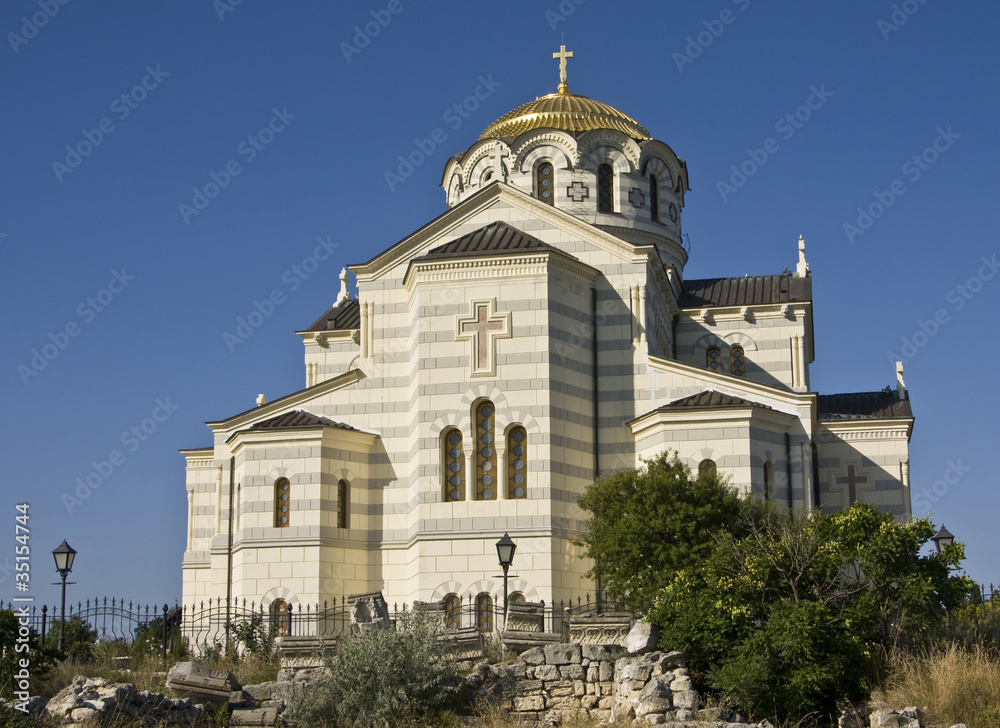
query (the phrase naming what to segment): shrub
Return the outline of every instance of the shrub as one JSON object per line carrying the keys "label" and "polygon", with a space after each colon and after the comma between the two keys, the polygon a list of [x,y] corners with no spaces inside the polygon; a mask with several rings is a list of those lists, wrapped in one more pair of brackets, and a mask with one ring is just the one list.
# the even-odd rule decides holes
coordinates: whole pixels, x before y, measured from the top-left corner
{"label": "shrub", "polygon": [[447,655],[447,644],[438,638],[438,623],[421,610],[401,613],[393,629],[371,629],[342,641],[338,656],[327,660],[329,674],[319,679],[310,690],[297,694],[291,701],[290,712],[299,725],[320,728],[398,728],[402,726],[447,726],[447,711],[457,700],[460,680],[454,665]]}

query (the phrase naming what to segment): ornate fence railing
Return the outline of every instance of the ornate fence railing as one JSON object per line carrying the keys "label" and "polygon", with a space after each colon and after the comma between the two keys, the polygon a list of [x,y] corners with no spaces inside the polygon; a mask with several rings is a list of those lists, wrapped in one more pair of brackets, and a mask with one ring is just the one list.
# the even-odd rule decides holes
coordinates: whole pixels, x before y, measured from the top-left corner
{"label": "ornate fence railing", "polygon": [[[196,651],[224,647],[234,635],[233,628],[246,624],[256,627],[263,636],[317,637],[332,640],[346,635],[351,629],[351,604],[348,597],[338,597],[316,605],[285,604],[280,613],[267,606],[242,599],[235,599],[230,602],[220,598],[186,605],[141,605],[115,598],[101,598],[66,605],[66,621],[77,618],[87,623],[97,634],[97,640],[132,642],[140,632],[154,640],[167,633],[167,628],[179,627],[181,634]],[[494,633],[503,628],[503,598],[501,594],[481,593],[449,598],[443,601],[424,605],[439,618],[445,631],[459,631],[474,628],[485,634]],[[569,621],[573,617],[627,612],[624,605],[605,596],[586,595],[575,600],[530,605],[537,631],[568,635]],[[62,616],[58,606],[30,607],[27,617],[29,627],[44,638]],[[404,610],[413,610],[413,605],[387,604],[389,618],[394,622]],[[0,600],[0,611],[21,607]]]}

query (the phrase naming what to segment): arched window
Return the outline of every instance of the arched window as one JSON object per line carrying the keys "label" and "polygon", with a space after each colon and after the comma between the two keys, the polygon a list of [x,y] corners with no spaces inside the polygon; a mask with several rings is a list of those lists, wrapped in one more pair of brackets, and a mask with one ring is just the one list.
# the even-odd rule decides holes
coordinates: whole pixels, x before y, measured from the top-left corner
{"label": "arched window", "polygon": [[461,626],[461,601],[457,594],[452,593],[447,595],[444,600],[444,625],[446,630],[459,630]]}
{"label": "arched window", "polygon": [[553,166],[550,162],[546,161],[538,166],[536,175],[537,187],[537,198],[548,204],[554,205],[554,195],[555,191],[554,178],[554,170]]}
{"label": "arched window", "polygon": [[527,440],[525,428],[521,426],[514,426],[508,433],[506,450],[508,483],[507,488],[507,498],[512,499],[526,498],[527,478]]}
{"label": "arched window", "polygon": [[350,491],[348,483],[342,479],[338,482],[337,499],[337,528],[349,528],[349,511]]}
{"label": "arched window", "polygon": [[476,456],[476,500],[496,500],[498,485],[496,481],[497,469],[497,461],[495,437],[495,409],[491,401],[487,400],[480,403],[476,408]]}
{"label": "arched window", "polygon": [[286,601],[282,599],[278,599],[271,603],[270,611],[271,633],[276,637],[285,636],[289,636],[290,618],[289,608]]}
{"label": "arched window", "polygon": [[659,200],[658,183],[655,175],[650,175],[650,187],[651,209],[651,220],[654,222],[659,222]]}
{"label": "arched window", "polygon": [[611,166],[607,164],[601,164],[598,169],[598,203],[599,211],[609,213],[614,212],[614,194],[613,190],[614,180],[613,170]]}
{"label": "arched window", "polygon": [[712,347],[707,350],[706,355],[706,367],[712,371],[721,373],[723,371],[721,354],[720,349],[716,347]]}
{"label": "arched window", "polygon": [[513,604],[517,603],[524,604],[527,600],[522,592],[513,592],[508,599],[508,604]]}
{"label": "arched window", "polygon": [[275,482],[274,489],[274,525],[277,529],[289,526],[290,506],[290,481],[286,478],[281,478]]}
{"label": "arched window", "polygon": [[766,461],[763,466],[764,480],[764,496],[765,500],[769,500],[773,491],[774,479],[774,469],[771,461]]}
{"label": "arched window", "polygon": [[745,353],[743,347],[737,345],[730,348],[730,374],[739,377],[744,377],[746,370],[746,366]]}
{"label": "arched window", "polygon": [[705,459],[699,463],[698,470],[699,477],[705,476],[709,477],[713,477],[717,475],[717,467],[715,462],[710,459]]}
{"label": "arched window", "polygon": [[445,502],[463,501],[465,497],[465,458],[462,441],[462,433],[457,429],[453,428],[445,431],[442,440],[443,450],[442,454],[444,498]]}
{"label": "arched window", "polygon": [[487,593],[481,593],[477,596],[476,603],[476,611],[477,627],[482,634],[490,634],[493,630],[493,620],[494,616],[493,601],[492,597]]}

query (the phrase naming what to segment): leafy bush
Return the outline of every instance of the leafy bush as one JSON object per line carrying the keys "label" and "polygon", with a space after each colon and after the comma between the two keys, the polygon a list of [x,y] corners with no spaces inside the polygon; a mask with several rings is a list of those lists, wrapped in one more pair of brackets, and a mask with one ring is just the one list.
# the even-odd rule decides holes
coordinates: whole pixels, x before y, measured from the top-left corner
{"label": "leafy bush", "polygon": [[818,715],[825,718],[836,714],[838,701],[862,702],[879,678],[879,655],[890,644],[916,645],[944,624],[947,612],[965,601],[972,583],[949,573],[963,558],[962,544],[956,544],[940,554],[920,555],[936,531],[926,518],[898,525],[891,514],[881,513],[871,506],[858,504],[834,515],[766,509],[745,525],[743,537],[728,533],[719,538],[710,556],[677,573],[648,617],[661,628],[661,646],[687,651],[690,664],[703,674],[706,684],[731,697],[741,710],[779,722]]}
{"label": "leafy bush", "polygon": [[447,711],[457,699],[460,681],[456,670],[447,653],[447,644],[439,639],[438,623],[421,610],[399,614],[394,629],[371,629],[343,641],[336,656],[327,660],[329,674],[319,679],[309,691],[295,695],[289,709],[299,725],[320,728],[398,728],[402,726],[445,726]]}
{"label": "leafy bush", "polygon": [[591,514],[586,522],[587,532],[581,542],[595,565],[588,575],[600,579],[604,587],[612,596],[623,599],[630,608],[642,614],[659,598],[662,590],[680,571],[706,558],[712,552],[717,534],[738,532],[760,505],[744,499],[715,474],[694,476],[675,454],[666,452],[647,462],[639,470],[621,470],[588,486],[579,501],[580,507]]}
{"label": "leafy bush", "polygon": [[37,684],[45,678],[54,664],[54,652],[43,649],[37,634],[32,630],[28,636],[27,651],[18,651],[19,624],[17,615],[11,610],[0,611],[0,696],[7,700],[12,699],[15,687],[15,675],[19,670],[19,659],[27,657],[30,661],[30,667],[32,694],[37,694]]}
{"label": "leafy bush", "polygon": [[274,652],[274,637],[273,630],[264,623],[263,615],[255,614],[250,619],[227,626],[227,630],[231,632],[233,638],[245,654],[268,657]]}
{"label": "leafy bush", "polygon": [[[65,644],[62,655],[78,664],[85,664],[91,661],[93,653],[93,649],[98,637],[97,631],[91,628],[89,623],[80,617],[75,615],[66,620],[64,634]],[[53,619],[46,634],[45,644],[49,649],[58,650],[60,631],[63,624],[63,619]]]}

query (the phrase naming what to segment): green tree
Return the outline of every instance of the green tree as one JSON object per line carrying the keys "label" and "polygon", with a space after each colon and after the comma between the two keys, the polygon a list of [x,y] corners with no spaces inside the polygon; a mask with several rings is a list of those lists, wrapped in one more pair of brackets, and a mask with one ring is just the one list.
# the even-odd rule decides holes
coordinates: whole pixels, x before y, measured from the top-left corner
{"label": "green tree", "polygon": [[879,647],[914,641],[943,624],[947,611],[957,608],[967,598],[972,583],[965,577],[952,575],[964,557],[963,544],[957,543],[940,554],[923,552],[936,531],[926,518],[898,525],[891,514],[881,513],[872,506],[859,504],[833,515],[764,509],[742,525],[743,534],[727,533],[718,539],[709,557],[677,572],[648,617],[661,628],[661,645],[687,651],[692,666],[702,672],[708,685],[730,696],[742,710],[780,722],[809,715],[834,716],[838,700],[863,701],[877,676]]}
{"label": "green tree", "polygon": [[[72,615],[65,622],[65,645],[63,653],[64,657],[71,659],[79,664],[84,664],[91,661],[93,648],[98,638],[98,632],[91,628],[88,622],[76,615]],[[59,619],[53,619],[48,628],[45,641],[46,647],[52,650],[58,650],[60,631],[63,620]]]}
{"label": "green tree", "polygon": [[595,561],[588,576],[600,579],[603,586],[612,596],[623,599],[633,611],[644,613],[679,572],[709,555],[719,534],[738,531],[758,505],[743,498],[715,474],[693,475],[674,453],[666,452],[648,461],[639,470],[623,470],[598,480],[587,488],[579,501],[580,507],[591,514],[586,521],[587,534],[582,540],[587,556]]}
{"label": "green tree", "polygon": [[0,696],[9,701],[13,697],[15,681],[14,676],[19,670],[19,660],[26,657],[30,660],[30,669],[32,693],[38,694],[38,687],[51,669],[54,663],[54,653],[43,649],[37,633],[30,631],[27,643],[28,651],[18,651],[19,624],[17,615],[12,610],[2,610],[0,614]]}
{"label": "green tree", "polygon": [[336,657],[328,660],[329,674],[319,679],[307,693],[300,693],[290,706],[298,725],[320,728],[398,728],[402,726],[442,726],[443,714],[457,699],[460,681],[453,662],[449,659],[447,643],[439,639],[439,624],[422,610],[399,614],[394,629],[370,629],[344,640]]}

